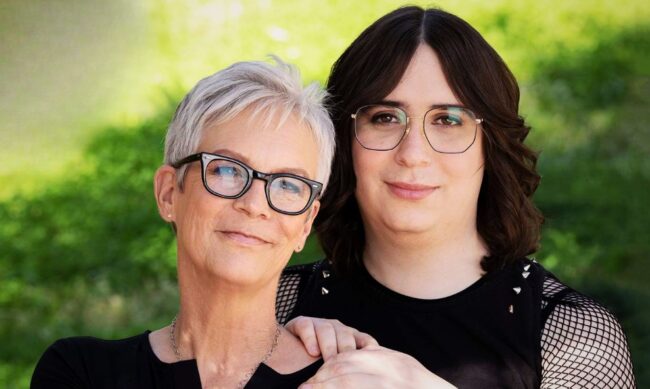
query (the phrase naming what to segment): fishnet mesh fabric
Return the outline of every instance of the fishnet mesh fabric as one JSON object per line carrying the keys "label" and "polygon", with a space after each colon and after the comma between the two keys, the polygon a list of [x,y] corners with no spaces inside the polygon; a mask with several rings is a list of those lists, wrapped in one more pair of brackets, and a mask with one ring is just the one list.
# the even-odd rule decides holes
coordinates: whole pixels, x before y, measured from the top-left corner
{"label": "fishnet mesh fabric", "polygon": [[[593,300],[571,289],[547,273],[543,286],[542,312],[547,315],[541,334],[542,379],[541,389],[576,388],[636,388],[627,341],[620,325],[614,316],[602,306]],[[276,306],[276,314],[279,323],[285,324],[298,300],[301,283],[307,280],[317,265],[293,266],[283,273],[280,281]]]}
{"label": "fishnet mesh fabric", "polygon": [[279,323],[283,325],[286,324],[288,318],[297,303],[299,294],[299,289],[301,278],[300,274],[283,274],[281,277],[276,300],[276,317]]}
{"label": "fishnet mesh fabric", "polygon": [[548,316],[544,324],[541,340],[542,354],[542,376],[541,389],[567,388],[636,388],[631,361],[626,339],[621,327],[615,317],[602,306],[593,300],[571,289],[551,276],[547,275],[543,287],[543,310]]}
{"label": "fishnet mesh fabric", "polygon": [[276,316],[278,323],[284,325],[295,308],[299,296],[301,284],[306,281],[316,268],[317,264],[298,265],[289,267],[282,273],[278,288],[276,300]]}

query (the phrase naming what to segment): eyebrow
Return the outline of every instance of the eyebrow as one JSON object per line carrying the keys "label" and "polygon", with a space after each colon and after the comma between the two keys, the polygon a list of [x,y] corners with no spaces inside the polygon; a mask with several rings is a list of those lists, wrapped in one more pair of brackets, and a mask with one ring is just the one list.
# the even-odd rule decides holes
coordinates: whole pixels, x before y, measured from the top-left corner
{"label": "eyebrow", "polygon": [[[249,166],[251,165],[250,160],[245,156],[235,151],[227,149],[218,149],[209,152],[213,154],[217,154],[229,157],[240,161],[244,163]],[[308,173],[302,168],[298,168],[282,167],[269,172],[263,172],[269,174],[276,174],[287,173],[297,175],[306,178],[311,179]],[[256,171],[258,169],[252,168]]]}
{"label": "eyebrow", "polygon": [[[399,108],[403,108],[409,106],[402,102],[395,100],[380,100],[372,104],[384,105]],[[453,107],[466,108],[464,104],[458,103],[443,103],[441,104],[433,104],[429,106],[429,110],[430,109],[441,107]]]}

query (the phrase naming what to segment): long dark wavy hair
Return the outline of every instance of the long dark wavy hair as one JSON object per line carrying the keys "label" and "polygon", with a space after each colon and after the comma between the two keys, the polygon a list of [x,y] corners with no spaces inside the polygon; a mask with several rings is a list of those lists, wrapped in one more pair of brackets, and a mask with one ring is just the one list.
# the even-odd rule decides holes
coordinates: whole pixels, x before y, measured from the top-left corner
{"label": "long dark wavy hair", "polygon": [[345,274],[360,268],[365,241],[365,234],[357,201],[354,195],[356,181],[352,161],[353,124],[350,114],[362,105],[383,99],[397,86],[418,46],[423,43],[429,45],[437,54],[448,83],[459,100],[483,119],[485,168],[478,200],[477,230],[489,248],[489,256],[483,259],[481,265],[485,271],[492,271],[537,250],[543,218],[531,199],[541,179],[536,170],[537,154],[525,145],[524,141],[530,129],[518,113],[520,93],[516,79],[501,58],[476,30],[463,20],[445,11],[411,6],[397,9],[382,17],[366,29],[345,51],[333,66],[327,87],[331,97],[329,103],[336,130],[337,144],[329,187],[321,201],[321,210],[315,222],[315,228],[326,255],[332,261],[337,272]]}

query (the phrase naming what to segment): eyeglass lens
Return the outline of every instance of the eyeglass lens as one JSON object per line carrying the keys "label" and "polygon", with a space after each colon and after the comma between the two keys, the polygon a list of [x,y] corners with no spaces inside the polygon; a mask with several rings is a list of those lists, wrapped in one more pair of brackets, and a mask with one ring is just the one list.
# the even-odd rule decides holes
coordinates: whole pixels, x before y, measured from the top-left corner
{"label": "eyeglass lens", "polygon": [[[239,197],[249,186],[249,182],[252,178],[248,170],[244,166],[232,161],[221,159],[213,159],[206,165],[205,181],[209,189],[219,195],[229,197]],[[287,212],[298,212],[304,209],[307,205],[311,197],[311,188],[308,183],[294,177],[278,175],[272,178],[270,182],[266,184],[266,189],[269,201],[273,207],[279,210]]]}
{"label": "eyeglass lens", "polygon": [[[428,111],[423,118],[424,132],[427,139],[434,150],[445,153],[461,153],[468,149],[473,143],[475,139],[477,126],[477,120],[475,116],[470,110],[459,107],[439,107]],[[406,113],[401,108],[379,105],[371,105],[360,108],[355,115],[355,135],[360,144],[365,148],[377,150],[390,150],[396,147],[404,136],[409,125]],[[409,126],[414,126],[418,122],[411,122]]]}

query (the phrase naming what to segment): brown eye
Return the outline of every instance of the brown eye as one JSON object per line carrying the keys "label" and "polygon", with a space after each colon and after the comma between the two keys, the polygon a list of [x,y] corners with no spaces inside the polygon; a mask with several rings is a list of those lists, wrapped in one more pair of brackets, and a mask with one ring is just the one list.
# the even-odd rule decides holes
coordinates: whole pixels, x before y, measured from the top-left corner
{"label": "brown eye", "polygon": [[394,115],[390,113],[377,113],[379,114],[375,114],[372,118],[372,122],[375,123],[379,124],[400,123],[399,118]]}
{"label": "brown eye", "polygon": [[447,114],[442,114],[434,118],[433,123],[434,125],[453,126],[462,126],[463,122],[461,118],[459,116]]}

